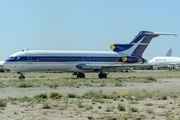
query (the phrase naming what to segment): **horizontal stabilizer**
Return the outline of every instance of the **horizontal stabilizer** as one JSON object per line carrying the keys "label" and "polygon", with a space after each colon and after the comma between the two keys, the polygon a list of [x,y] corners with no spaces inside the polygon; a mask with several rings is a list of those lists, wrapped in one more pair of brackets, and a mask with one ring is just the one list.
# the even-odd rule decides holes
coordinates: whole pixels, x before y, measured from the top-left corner
{"label": "horizontal stabilizer", "polygon": [[154,32],[150,33],[142,33],[145,35],[159,35],[157,36],[162,35],[172,35],[177,36],[179,34],[175,33],[169,33],[157,32]]}

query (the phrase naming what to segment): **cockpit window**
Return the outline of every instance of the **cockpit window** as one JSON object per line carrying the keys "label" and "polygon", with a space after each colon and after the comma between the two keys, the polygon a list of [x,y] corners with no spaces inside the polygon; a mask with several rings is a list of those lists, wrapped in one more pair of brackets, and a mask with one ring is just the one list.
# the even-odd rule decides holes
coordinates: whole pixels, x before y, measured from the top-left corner
{"label": "cockpit window", "polygon": [[11,55],[10,59],[14,59],[16,57],[12,56]]}
{"label": "cockpit window", "polygon": [[16,60],[20,59],[20,56],[11,56],[10,59],[15,59]]}

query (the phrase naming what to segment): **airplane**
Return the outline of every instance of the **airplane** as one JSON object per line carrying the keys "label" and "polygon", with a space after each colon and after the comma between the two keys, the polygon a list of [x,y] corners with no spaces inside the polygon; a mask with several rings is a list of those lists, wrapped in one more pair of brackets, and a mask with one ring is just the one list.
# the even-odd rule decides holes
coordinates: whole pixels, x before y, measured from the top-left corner
{"label": "airplane", "polygon": [[[165,56],[161,56],[155,57],[148,62],[148,64],[149,64],[155,67],[155,68],[162,67],[166,67],[170,70],[174,68],[174,69],[178,70],[180,65],[180,57],[177,57],[171,56],[171,52],[170,54]],[[172,52],[172,49],[171,49],[168,51]]]}
{"label": "airplane", "polygon": [[4,61],[0,61],[0,67],[4,67],[3,66]]}
{"label": "airplane", "polygon": [[4,66],[3,65],[4,61],[0,61],[0,72],[4,72]]}
{"label": "airplane", "polygon": [[[144,69],[144,68],[151,69],[157,69],[159,67],[167,67],[165,66],[167,65],[163,66],[162,65],[157,63],[155,64],[152,62],[155,57],[154,58],[150,60],[146,60],[143,64],[137,65],[134,66],[137,67]],[[172,54],[172,49],[169,49],[165,56],[163,57],[170,57]],[[127,68],[126,70],[129,70],[130,68],[129,69]],[[131,69],[132,69],[132,68],[131,67]]]}
{"label": "airplane", "polygon": [[98,77],[102,79],[103,78],[107,78],[107,72],[117,71],[123,69],[123,67],[127,67],[131,66],[136,63],[136,64],[140,64],[144,63],[144,58],[143,60],[142,55],[149,44],[153,38],[157,37],[160,35],[176,35],[174,36],[178,35],[174,33],[162,33],[147,31],[140,31],[138,35],[128,44],[111,44],[110,47],[113,51],[75,51],[53,50],[30,50],[26,49],[19,52],[13,54],[8,58],[5,60],[3,66],[8,69],[14,71],[15,71],[20,74],[19,79],[25,79],[24,72],[47,71],[73,72],[73,75],[77,75],[77,78],[85,78],[85,72],[99,72]]}

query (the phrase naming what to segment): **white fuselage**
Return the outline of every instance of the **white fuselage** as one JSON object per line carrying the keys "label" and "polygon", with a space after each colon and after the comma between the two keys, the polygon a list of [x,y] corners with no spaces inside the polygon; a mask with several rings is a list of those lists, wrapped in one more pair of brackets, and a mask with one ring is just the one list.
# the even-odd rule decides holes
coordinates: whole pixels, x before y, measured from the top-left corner
{"label": "white fuselage", "polygon": [[60,71],[64,72],[64,71],[68,72],[72,72],[91,71],[89,70],[83,70],[76,67],[79,64],[101,64],[99,65],[109,64],[107,65],[113,64],[122,63],[119,59],[120,55],[121,56],[125,54],[120,54],[116,52],[110,51],[71,51],[43,50],[36,50],[34,51],[24,51],[13,54],[6,60],[5,61],[4,66],[9,69],[14,71],[21,72],[40,71]]}
{"label": "white fuselage", "polygon": [[158,67],[162,66],[175,65],[180,65],[180,57],[170,57],[172,56],[168,57],[167,56],[165,57],[155,57],[148,62],[148,64],[156,66],[160,66]]}

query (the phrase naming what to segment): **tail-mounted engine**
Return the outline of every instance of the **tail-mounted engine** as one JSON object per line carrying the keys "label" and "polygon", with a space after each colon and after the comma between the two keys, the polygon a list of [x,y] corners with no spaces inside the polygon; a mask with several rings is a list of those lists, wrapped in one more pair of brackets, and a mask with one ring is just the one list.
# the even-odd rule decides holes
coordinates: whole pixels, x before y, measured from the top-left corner
{"label": "tail-mounted engine", "polygon": [[125,56],[125,55],[121,57],[121,61],[127,63],[144,63],[145,61],[146,60],[140,57],[132,56]]}
{"label": "tail-mounted engine", "polygon": [[124,51],[128,49],[134,45],[132,44],[111,44],[110,46],[110,50],[111,49],[114,51],[119,52]]}

